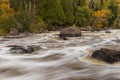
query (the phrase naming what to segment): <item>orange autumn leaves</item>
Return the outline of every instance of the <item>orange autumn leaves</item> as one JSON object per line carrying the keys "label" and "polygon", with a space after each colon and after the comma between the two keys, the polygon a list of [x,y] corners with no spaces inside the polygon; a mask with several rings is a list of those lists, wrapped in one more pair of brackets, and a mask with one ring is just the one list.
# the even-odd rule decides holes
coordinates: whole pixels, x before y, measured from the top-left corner
{"label": "orange autumn leaves", "polygon": [[14,14],[13,8],[12,10],[10,7],[10,5],[9,0],[0,0],[0,17],[3,17],[9,14]]}
{"label": "orange autumn leaves", "polygon": [[98,18],[106,17],[108,13],[109,15],[110,11],[105,9],[103,9],[101,10],[95,11],[93,15],[93,17]]}
{"label": "orange autumn leaves", "polygon": [[106,16],[107,18],[110,13],[110,11],[106,9],[102,9],[102,10],[95,11],[93,15],[93,19],[97,22],[96,23],[94,27],[99,28],[103,27],[104,23],[107,22]]}
{"label": "orange autumn leaves", "polygon": [[117,3],[120,8],[120,0],[116,0]]}
{"label": "orange autumn leaves", "polygon": [[[14,11],[11,7],[10,9],[10,4],[9,0],[0,0],[0,35],[2,35],[6,33],[7,33],[8,30],[6,28],[10,29],[8,28],[10,27],[12,23],[9,21],[12,21],[9,16],[11,16],[11,14],[14,14]],[[9,26],[8,27],[8,25],[9,25]]]}

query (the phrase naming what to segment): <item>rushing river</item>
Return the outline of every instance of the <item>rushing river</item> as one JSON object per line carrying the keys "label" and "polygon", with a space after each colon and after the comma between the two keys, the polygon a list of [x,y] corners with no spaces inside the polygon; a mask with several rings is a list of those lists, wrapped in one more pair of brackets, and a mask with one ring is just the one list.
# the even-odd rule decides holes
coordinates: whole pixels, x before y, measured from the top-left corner
{"label": "rushing river", "polygon": [[[36,34],[23,38],[15,39],[8,39],[0,38],[0,80],[120,80],[120,64],[119,62],[114,64],[108,64],[104,62],[93,59],[90,56],[92,52],[103,47],[111,48],[113,49],[120,50],[120,30],[111,30],[112,33],[105,33],[104,31],[96,32],[82,32],[82,36],[78,37],[68,38],[70,40],[63,40],[58,37],[59,32],[52,32],[48,33]],[[31,54],[12,54],[9,47],[6,47],[9,45],[19,45],[24,46],[29,45],[33,45],[41,47],[41,49]]]}

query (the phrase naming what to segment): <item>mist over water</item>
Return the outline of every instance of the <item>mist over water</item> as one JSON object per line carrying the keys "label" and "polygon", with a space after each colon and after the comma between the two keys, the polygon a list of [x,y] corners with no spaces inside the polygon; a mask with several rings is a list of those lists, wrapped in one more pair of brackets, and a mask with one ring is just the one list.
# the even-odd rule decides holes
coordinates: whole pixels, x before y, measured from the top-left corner
{"label": "mist over water", "polygon": [[[58,37],[59,32],[54,32],[38,34],[34,34],[34,35],[19,39],[9,39],[5,41],[0,40],[0,80],[120,80],[120,62],[113,64],[108,64],[104,62],[93,59],[90,56],[92,53],[94,51],[101,48],[102,47],[113,49],[120,50],[120,41],[119,43],[120,37],[120,30],[111,30],[112,33],[108,33],[108,34],[103,31],[97,32],[82,32],[83,36],[79,37],[67,38],[70,40],[63,40]],[[6,47],[9,45],[19,45],[23,46],[30,45],[40,46],[41,48],[42,49],[38,50],[31,54],[14,54],[11,52],[9,47]]]}

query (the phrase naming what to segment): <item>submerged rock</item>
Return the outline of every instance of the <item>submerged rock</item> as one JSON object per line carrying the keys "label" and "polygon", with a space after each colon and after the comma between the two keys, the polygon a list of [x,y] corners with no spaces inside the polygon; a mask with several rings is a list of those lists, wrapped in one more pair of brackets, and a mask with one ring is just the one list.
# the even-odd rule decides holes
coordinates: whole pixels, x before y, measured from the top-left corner
{"label": "submerged rock", "polygon": [[19,46],[15,45],[11,45],[7,47],[11,47],[10,51],[15,51],[17,53],[28,53],[29,54],[35,51],[33,47],[29,46]]}
{"label": "submerged rock", "polygon": [[59,35],[59,37],[76,37],[81,36],[81,31],[77,28],[73,27],[69,27],[67,28],[66,28],[62,30],[61,31]]}
{"label": "submerged rock", "polygon": [[104,61],[108,63],[112,63],[110,64],[120,61],[120,51],[110,49],[102,48],[99,50],[95,50],[97,51],[93,52],[92,57],[96,59]]}

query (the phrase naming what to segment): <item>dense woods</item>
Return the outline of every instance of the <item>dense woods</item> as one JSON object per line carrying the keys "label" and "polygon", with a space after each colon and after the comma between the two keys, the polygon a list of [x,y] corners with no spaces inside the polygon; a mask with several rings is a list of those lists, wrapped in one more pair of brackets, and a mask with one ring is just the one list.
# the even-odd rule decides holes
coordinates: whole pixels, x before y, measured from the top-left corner
{"label": "dense woods", "polygon": [[70,26],[85,27],[90,26],[94,29],[107,27],[116,28],[120,28],[120,0],[51,0],[53,1],[49,0],[0,0],[0,35],[2,35],[9,32],[10,28],[15,28],[20,32],[26,32],[24,31],[33,32],[40,32],[46,30],[46,29],[51,30],[55,30],[61,28]]}

